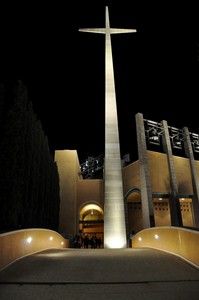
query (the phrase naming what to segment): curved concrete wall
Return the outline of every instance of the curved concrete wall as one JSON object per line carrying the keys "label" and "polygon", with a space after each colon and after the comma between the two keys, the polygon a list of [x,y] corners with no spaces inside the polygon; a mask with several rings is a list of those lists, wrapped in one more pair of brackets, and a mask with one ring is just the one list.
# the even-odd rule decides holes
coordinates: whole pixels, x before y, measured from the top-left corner
{"label": "curved concrete wall", "polygon": [[145,229],[136,234],[131,240],[131,244],[132,248],[142,248],[140,247],[152,248],[161,250],[172,253],[181,257],[187,260],[191,263],[199,267],[199,232],[192,230],[170,226],[166,227],[157,227]]}
{"label": "curved concrete wall", "polygon": [[69,248],[69,241],[64,239],[61,235],[54,231],[46,229],[26,229],[22,230],[14,231],[8,233],[0,234],[0,270],[6,266],[17,259],[26,255],[46,249],[53,248]]}

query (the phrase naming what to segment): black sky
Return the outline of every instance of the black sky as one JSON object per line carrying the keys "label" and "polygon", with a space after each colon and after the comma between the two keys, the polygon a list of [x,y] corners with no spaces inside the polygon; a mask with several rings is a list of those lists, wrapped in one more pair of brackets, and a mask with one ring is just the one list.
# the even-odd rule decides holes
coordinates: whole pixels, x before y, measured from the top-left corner
{"label": "black sky", "polygon": [[150,4],[143,1],[122,1],[118,4],[113,1],[75,1],[71,4],[50,3],[44,4],[39,3],[13,4],[8,7],[1,7],[1,13],[0,81],[11,83],[20,78],[27,87],[35,112],[42,123],[44,131],[48,138],[51,151],[66,149],[77,150],[82,163],[87,156],[97,156],[104,153],[104,136],[105,70],[105,46],[104,35],[100,35],[78,32],[79,27],[105,27],[105,5],[109,6],[110,25],[114,27],[129,28],[137,28],[137,33],[112,36],[112,44],[119,126],[120,130],[121,156],[130,152],[132,160],[137,159],[137,150],[135,124],[135,116],[137,112],[143,113],[144,118],[159,122],[166,119],[169,125],[180,128],[187,126],[193,133],[199,133],[198,103],[199,95],[199,74],[198,51],[199,38],[198,19],[196,7],[181,4],[176,6],[163,1],[156,4]]}

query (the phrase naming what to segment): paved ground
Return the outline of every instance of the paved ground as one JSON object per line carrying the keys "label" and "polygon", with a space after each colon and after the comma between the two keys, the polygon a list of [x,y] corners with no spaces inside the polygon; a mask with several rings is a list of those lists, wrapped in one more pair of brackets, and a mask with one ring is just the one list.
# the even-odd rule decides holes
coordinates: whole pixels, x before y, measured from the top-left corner
{"label": "paved ground", "polygon": [[3,300],[50,300],[63,299],[72,300],[97,299],[110,300],[164,300],[199,300],[199,270],[180,258],[157,250],[145,249],[128,249],[56,249],[44,251],[21,259],[12,264],[0,272],[0,299]]}

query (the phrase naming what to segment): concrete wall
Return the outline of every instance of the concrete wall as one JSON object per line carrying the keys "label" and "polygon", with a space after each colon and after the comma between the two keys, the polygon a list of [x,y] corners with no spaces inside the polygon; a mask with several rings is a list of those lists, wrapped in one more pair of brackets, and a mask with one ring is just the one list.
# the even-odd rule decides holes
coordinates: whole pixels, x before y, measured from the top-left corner
{"label": "concrete wall", "polygon": [[[168,165],[167,158],[167,154],[152,151],[148,151],[148,159],[151,178],[152,192],[155,193],[164,193],[166,194],[170,193],[170,182]],[[189,159],[177,156],[173,156],[178,186],[179,194],[187,194],[189,195],[193,194],[191,174],[190,168]],[[139,161],[137,161],[123,168],[124,193],[125,195],[132,187],[140,189],[140,180],[139,165]],[[196,166],[199,176],[199,162],[196,161]]]}
{"label": "concrete wall", "polygon": [[123,168],[123,182],[124,196],[132,187],[140,189],[140,165],[139,161],[136,161]]}
{"label": "concrete wall", "polygon": [[98,204],[103,210],[104,202],[104,189],[103,180],[82,180],[80,173],[80,166],[76,150],[57,150],[55,153],[55,160],[57,164],[60,178],[60,198],[61,202],[60,205],[59,228],[59,232],[63,235],[67,237],[72,238],[79,230],[79,213],[81,209],[84,205],[92,202]]}
{"label": "concrete wall", "polygon": [[132,248],[152,248],[161,250],[169,252],[182,257],[198,267],[199,267],[199,231],[190,230],[182,228],[174,227],[167,227],[158,227],[145,229],[136,234],[131,240],[131,244]]}
{"label": "concrete wall", "polygon": [[79,177],[80,166],[76,150],[56,150],[55,153],[55,162],[57,163],[60,180],[60,195],[61,201],[60,205],[59,226],[59,232],[66,237],[70,236],[74,236],[76,232],[76,209],[77,187],[77,181]]}
{"label": "concrete wall", "polygon": [[169,170],[168,166],[167,155],[162,153],[156,152],[148,151],[148,160],[151,178],[151,188],[153,193],[155,192],[168,193],[170,190],[170,185]]}
{"label": "concrete wall", "polygon": [[[178,188],[179,194],[193,194],[192,182],[190,166],[190,163],[188,158],[183,158],[175,156],[174,157],[174,162],[177,180],[178,184]],[[198,171],[198,175],[199,173],[199,169],[197,169]],[[197,165],[199,164],[195,161]]]}
{"label": "concrete wall", "polygon": [[0,270],[5,267],[12,262],[26,255],[41,251],[45,249],[56,248],[69,248],[69,241],[63,238],[61,235],[54,231],[45,229],[37,229],[27,229],[9,232],[8,233],[0,234]]}
{"label": "concrete wall", "polygon": [[85,203],[89,203],[92,202],[97,203],[102,209],[104,205],[104,184],[103,180],[96,180],[98,179],[90,180],[83,180],[79,179],[77,183],[77,210],[79,211]]}
{"label": "concrete wall", "polygon": [[[80,173],[80,166],[76,150],[62,150],[55,153],[55,160],[58,166],[58,170],[60,177],[60,195],[61,199],[60,210],[60,225],[59,232],[66,235],[66,237],[75,235],[79,230],[79,213],[83,206],[90,203],[98,204],[104,210],[104,180],[82,180]],[[139,192],[140,190],[140,165],[139,160],[123,167],[123,185],[124,195],[127,195],[130,190],[135,189],[135,192],[129,195],[126,200],[131,203],[131,213],[126,215],[131,215],[131,219],[129,223],[129,230],[136,229],[136,232],[142,229],[142,214],[140,217],[141,203],[140,205],[141,200]],[[170,183],[168,163],[166,154],[153,151],[147,151],[149,165],[152,193],[169,194],[170,192]],[[173,156],[179,194],[192,195],[193,193],[192,183],[189,159],[176,156]],[[167,198],[163,204],[158,203],[158,198],[153,200],[154,215],[156,226],[166,226],[170,225],[170,212]],[[191,199],[187,199],[187,203],[182,205],[186,205],[186,209],[182,208],[182,214],[184,222],[183,226],[193,226],[193,221],[192,214]],[[196,169],[199,175],[199,162],[196,161]]]}

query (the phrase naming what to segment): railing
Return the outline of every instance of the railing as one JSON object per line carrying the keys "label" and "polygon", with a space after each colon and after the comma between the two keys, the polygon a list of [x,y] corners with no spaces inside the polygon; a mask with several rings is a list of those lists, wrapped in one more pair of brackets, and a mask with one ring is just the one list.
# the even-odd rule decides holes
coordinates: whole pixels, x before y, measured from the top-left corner
{"label": "railing", "polygon": [[0,234],[0,270],[15,260],[27,255],[33,253],[47,249],[54,248],[69,248],[69,241],[63,238],[61,235],[54,231],[46,229],[41,229],[35,228],[37,229],[27,229],[14,231],[6,233]]}
{"label": "railing", "polygon": [[156,227],[145,229],[136,234],[131,240],[131,244],[132,248],[152,248],[172,253],[183,258],[195,266],[199,267],[199,232],[197,231],[183,228],[170,226],[166,227]]}

